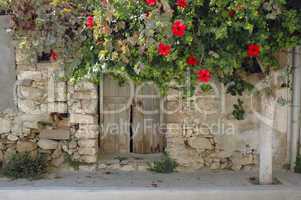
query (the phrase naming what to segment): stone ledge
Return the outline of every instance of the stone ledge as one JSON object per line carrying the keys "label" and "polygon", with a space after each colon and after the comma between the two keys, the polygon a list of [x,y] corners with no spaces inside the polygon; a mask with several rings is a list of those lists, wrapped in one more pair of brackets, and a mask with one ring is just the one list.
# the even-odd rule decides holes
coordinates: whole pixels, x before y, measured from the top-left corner
{"label": "stone ledge", "polygon": [[42,139],[46,139],[59,140],[69,140],[70,138],[70,130],[68,129],[45,129],[41,131],[39,136],[41,140]]}

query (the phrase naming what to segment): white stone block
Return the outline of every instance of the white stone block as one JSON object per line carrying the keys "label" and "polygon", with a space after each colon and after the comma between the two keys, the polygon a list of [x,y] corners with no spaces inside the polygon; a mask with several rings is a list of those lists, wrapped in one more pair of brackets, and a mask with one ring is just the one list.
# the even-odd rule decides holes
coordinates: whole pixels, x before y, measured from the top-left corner
{"label": "white stone block", "polygon": [[96,99],[98,98],[98,94],[97,91],[78,91],[74,92],[71,96],[71,98],[78,99],[85,99],[87,100]]}
{"label": "white stone block", "polygon": [[93,83],[86,81],[80,81],[82,82],[78,83],[74,86],[74,90],[77,91],[86,91],[88,90],[97,91],[97,85],[96,85]]}
{"label": "white stone block", "polygon": [[67,101],[67,93],[66,82],[57,82],[56,85],[55,96],[55,100],[58,101]]}
{"label": "white stone block", "polygon": [[78,114],[71,114],[70,117],[70,123],[74,123],[87,124],[95,124],[97,123],[97,119],[98,119],[96,115],[79,114]]}
{"label": "white stone block", "polygon": [[40,107],[38,103],[32,100],[19,100],[18,102],[18,106],[20,111],[28,114],[33,114],[33,115],[37,114],[37,115],[42,113],[40,109]]}
{"label": "white stone block", "polygon": [[11,121],[6,119],[0,119],[0,134],[7,133],[9,133],[11,130]]}
{"label": "white stone block", "polygon": [[26,80],[26,79],[38,81],[42,80],[42,76],[43,77],[41,72],[37,71],[23,71],[19,72],[19,73],[17,77],[18,80]]}
{"label": "white stone block", "polygon": [[58,146],[58,142],[53,140],[44,139],[40,139],[42,140],[38,140],[40,141],[37,143],[40,148],[44,150],[53,150],[57,148]]}
{"label": "white stone block", "polygon": [[14,142],[18,140],[18,137],[16,136],[17,135],[9,134],[7,138],[9,141],[13,141]]}
{"label": "white stone block", "polygon": [[211,150],[215,147],[210,143],[210,140],[206,138],[200,137],[192,137],[188,139],[188,144],[193,148],[199,150]]}
{"label": "white stone block", "polygon": [[42,98],[45,94],[45,92],[38,88],[29,87],[25,87],[21,86],[20,88],[19,86],[19,94],[18,92],[19,98],[34,99],[38,99]]}
{"label": "white stone block", "polygon": [[86,147],[84,148],[79,148],[79,151],[78,151],[80,155],[96,155],[98,151],[97,148],[93,147],[95,148],[91,147]]}
{"label": "white stone block", "polygon": [[98,138],[100,130],[99,130],[98,126],[90,125],[92,126],[81,126],[80,124],[80,129],[76,132],[75,137],[79,139],[94,139]]}
{"label": "white stone block", "polygon": [[73,103],[69,106],[72,113],[77,113],[81,114],[83,113],[88,114],[92,114],[97,113],[98,104],[98,100],[96,99],[94,100],[77,100],[73,101]]}
{"label": "white stone block", "polygon": [[67,103],[63,102],[55,102],[51,103],[48,103],[47,108],[48,113],[54,113],[52,112],[63,113],[67,113],[68,111],[68,107]]}
{"label": "white stone block", "polygon": [[98,143],[97,139],[87,139],[85,140],[79,140],[78,143],[81,149],[82,148],[93,148],[98,147]]}

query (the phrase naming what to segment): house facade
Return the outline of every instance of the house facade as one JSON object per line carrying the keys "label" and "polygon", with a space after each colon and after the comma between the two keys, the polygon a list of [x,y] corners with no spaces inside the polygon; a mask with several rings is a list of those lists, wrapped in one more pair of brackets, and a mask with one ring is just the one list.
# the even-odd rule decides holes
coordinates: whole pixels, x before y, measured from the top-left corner
{"label": "house facade", "polygon": [[[30,152],[34,157],[39,153],[47,154],[49,165],[58,168],[65,166],[67,158],[80,163],[84,166],[107,168],[114,164],[101,162],[102,157],[108,155],[119,156],[133,154],[145,155],[166,152],[178,162],[178,170],[189,171],[204,168],[212,169],[247,170],[258,167],[259,141],[262,126],[273,126],[273,142],[274,166],[280,168],[289,163],[289,143],[290,89],[281,85],[282,72],[278,71],[274,73],[271,81],[276,84],[272,91],[276,100],[272,118],[262,111],[265,106],[263,97],[256,92],[251,92],[238,97],[234,97],[226,93],[227,88],[218,83],[212,83],[213,90],[206,93],[196,91],[194,96],[183,98],[181,87],[172,84],[166,96],[162,97],[156,87],[150,83],[135,84],[130,81],[121,84],[107,73],[103,76],[99,85],[84,80],[74,85],[64,79],[63,61],[51,62],[38,62],[35,57],[28,58],[27,53],[20,48],[18,42],[12,40],[5,30],[8,26],[8,17],[1,17],[2,24],[0,37],[1,65],[0,138],[0,160],[3,164],[8,161],[11,155],[21,152]],[[244,120],[237,120],[232,117],[233,105],[239,99],[244,100],[245,116]],[[285,53],[279,54],[279,60],[284,68],[290,64],[290,56]],[[245,79],[261,88],[261,79],[258,73]],[[120,162],[114,163],[115,168],[123,168],[128,164]],[[272,124],[266,123],[264,119],[270,119]],[[140,166],[136,166],[131,169],[136,171]]]}

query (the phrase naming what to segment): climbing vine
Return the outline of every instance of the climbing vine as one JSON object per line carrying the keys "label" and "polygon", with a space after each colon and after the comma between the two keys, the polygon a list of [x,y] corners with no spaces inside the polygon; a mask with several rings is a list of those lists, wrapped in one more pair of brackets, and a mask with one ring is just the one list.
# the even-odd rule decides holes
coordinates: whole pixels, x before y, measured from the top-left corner
{"label": "climbing vine", "polygon": [[[242,95],[245,89],[251,87],[242,79],[240,74],[261,73],[266,74],[271,70],[279,66],[275,54],[281,50],[299,45],[301,40],[301,21],[300,6],[293,5],[285,0],[132,0],[128,1],[122,0],[10,0],[10,6],[14,22],[14,29],[18,37],[23,39],[22,46],[31,50],[35,49],[39,55],[43,51],[49,52],[50,59],[54,61],[61,58],[68,63],[71,80],[76,81],[84,77],[99,81],[100,74],[106,71],[126,74],[136,81],[155,81],[164,93],[171,81],[176,81],[183,84],[188,70],[192,82],[191,95],[197,82],[206,85],[209,81],[217,80],[230,85],[228,92],[234,95]],[[235,106],[242,111],[242,101]]]}

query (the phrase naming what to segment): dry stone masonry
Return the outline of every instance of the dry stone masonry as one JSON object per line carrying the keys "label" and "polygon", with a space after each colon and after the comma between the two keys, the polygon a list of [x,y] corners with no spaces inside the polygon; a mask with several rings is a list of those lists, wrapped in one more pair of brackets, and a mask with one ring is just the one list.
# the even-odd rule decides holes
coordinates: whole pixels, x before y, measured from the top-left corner
{"label": "dry stone masonry", "polygon": [[[174,158],[179,164],[178,170],[195,170],[206,167],[213,170],[222,169],[240,170],[258,167],[259,139],[259,126],[261,122],[253,113],[255,111],[260,112],[261,108],[261,98],[257,96],[253,97],[249,94],[239,97],[244,100],[246,115],[246,119],[238,121],[231,115],[233,102],[237,102],[235,98],[222,92],[198,93],[193,97],[185,99],[178,88],[170,89],[166,102],[167,112],[166,119],[167,123],[166,134],[167,146],[166,150],[172,158]],[[282,117],[287,115],[287,107],[276,105],[276,112],[278,115],[273,119],[277,121],[281,119],[285,122],[278,123],[274,129],[274,158],[276,166],[280,167],[286,163],[286,147],[287,125]],[[287,99],[287,89],[277,89],[277,97],[283,97]],[[222,85],[218,91],[223,91]]]}
{"label": "dry stone masonry", "polygon": [[[68,160],[76,161],[85,165],[96,166],[99,156],[100,133],[99,98],[99,88],[94,84],[84,81],[74,85],[63,80],[64,71],[60,70],[59,62],[55,63],[43,62],[45,63],[29,62],[22,50],[16,49],[17,79],[15,87],[15,99],[16,109],[9,109],[0,113],[0,163],[7,162],[12,154],[19,152],[29,152],[34,157],[41,153],[48,155],[49,164],[54,167],[62,167]],[[258,163],[258,155],[259,121],[253,113],[254,109],[260,111],[260,97],[251,102],[250,94],[239,97],[244,100],[247,114],[245,120],[237,121],[231,117],[232,105],[237,99],[229,95],[225,95],[221,92],[198,93],[193,97],[185,100],[176,87],[169,91],[166,100],[165,116],[166,128],[166,152],[179,163],[178,170],[196,170],[202,168],[208,168],[213,170],[224,169],[238,170],[256,167]],[[286,161],[287,124],[284,119],[288,115],[286,107],[277,106],[275,115],[274,154],[274,159],[277,166],[282,166]],[[138,159],[120,160],[116,159],[104,161],[100,158],[98,167],[104,169],[119,169],[127,171],[146,170],[148,164]],[[287,98],[287,89],[277,89],[275,93],[277,97],[283,96]],[[224,90],[220,85],[218,91]],[[255,77],[254,82],[258,81]]]}
{"label": "dry stone masonry", "polygon": [[68,105],[70,109],[70,123],[78,125],[77,130],[75,130],[74,135],[78,145],[78,152],[77,152],[80,162],[87,163],[97,163],[98,145],[99,132],[98,117],[98,88],[94,84],[87,82],[83,82],[74,86],[70,86],[68,92]]}
{"label": "dry stone masonry", "polygon": [[29,62],[25,53],[18,49],[16,51],[16,63],[17,79],[15,87],[16,92],[15,99],[16,109],[6,110],[0,113],[0,163],[7,162],[12,154],[19,152],[28,152],[35,156],[39,153],[43,153],[48,155],[49,164],[54,167],[61,167],[65,162],[65,158],[68,157],[75,161],[90,164],[95,164],[97,160],[98,142],[98,137],[99,133],[98,126],[98,116],[97,112],[98,94],[97,87],[89,82],[82,82],[78,85],[73,86],[62,79],[64,73],[59,67],[59,63],[52,63],[48,62],[38,63],[34,61]]}

